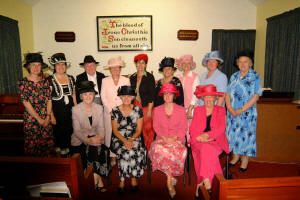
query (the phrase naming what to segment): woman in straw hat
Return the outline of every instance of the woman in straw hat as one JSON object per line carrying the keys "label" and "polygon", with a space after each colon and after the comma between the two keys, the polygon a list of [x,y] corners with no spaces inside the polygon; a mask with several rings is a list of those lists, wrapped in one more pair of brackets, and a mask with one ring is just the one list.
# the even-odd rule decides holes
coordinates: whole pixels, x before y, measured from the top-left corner
{"label": "woman in straw hat", "polygon": [[48,81],[42,77],[42,69],[48,67],[43,61],[42,55],[39,53],[28,53],[25,57],[25,62],[24,67],[29,71],[29,76],[23,79],[18,82],[20,97],[21,95],[21,101],[25,107],[24,114],[24,141],[25,155],[32,156],[45,157],[54,156],[55,154],[54,141],[52,131],[52,125],[50,125],[52,104],[51,99],[51,93],[50,86]]}
{"label": "woman in straw hat", "polygon": [[175,85],[169,83],[162,86],[159,96],[163,97],[164,102],[161,106],[155,107],[153,115],[153,126],[155,131],[157,135],[156,139],[151,145],[149,153],[149,157],[152,162],[152,167],[153,171],[159,170],[166,174],[167,178],[167,187],[169,192],[169,196],[173,199],[176,194],[175,187],[177,181],[173,176],[179,176],[183,174],[185,159],[187,154],[187,150],[184,145],[185,139],[185,135],[187,131],[187,120],[184,107],[177,105],[174,101],[175,98],[179,97],[180,94]]}
{"label": "woman in straw hat", "polygon": [[204,185],[209,192],[211,188],[212,179],[216,173],[222,174],[222,171],[219,160],[219,156],[224,150],[229,154],[229,149],[227,139],[225,134],[226,120],[226,113],[225,108],[214,104],[216,103],[218,97],[222,97],[225,93],[217,92],[215,85],[210,84],[202,86],[197,86],[195,93],[196,97],[200,98],[204,101],[204,105],[195,108],[194,112],[194,116],[192,120],[190,128],[191,140],[191,145],[194,162],[194,165],[197,177],[196,197],[198,197],[198,190],[200,185]]}
{"label": "woman in straw hat", "polygon": [[69,155],[69,151],[71,140],[71,136],[73,132],[72,121],[72,114],[71,110],[75,103],[76,105],[75,84],[75,80],[73,76],[66,74],[67,67],[69,67],[70,63],[66,61],[65,53],[56,53],[49,58],[50,67],[54,70],[53,74],[48,78],[52,92],[51,94],[52,98],[53,111],[51,117],[55,123],[53,127],[53,133],[55,142],[56,150],[62,157],[66,157]]}
{"label": "woman in straw hat", "polygon": [[111,146],[112,151],[117,155],[120,182],[118,190],[118,194],[122,195],[125,191],[125,177],[131,177],[131,192],[138,192],[138,185],[137,178],[141,177],[144,173],[144,169],[146,168],[146,148],[145,148],[142,136],[143,117],[143,113],[141,108],[132,104],[132,102],[136,95],[134,87],[129,86],[122,86],[118,91],[118,96],[122,99],[122,104],[114,108],[111,115],[112,123],[112,128],[113,132]]}
{"label": "woman in straw hat", "polygon": [[[130,85],[130,81],[127,77],[121,76],[121,67],[125,67],[125,63],[120,56],[119,57],[115,57],[108,60],[108,64],[104,68],[109,70],[111,74],[112,75],[103,79],[102,78],[101,93],[101,97],[103,104],[104,108],[104,112],[105,134],[105,142],[106,146],[110,147],[112,131],[111,122],[111,112],[113,108],[122,104],[122,100],[120,98],[117,94],[118,88],[125,85]],[[111,163],[113,167],[116,163],[116,156],[112,153],[111,155],[112,159]]]}

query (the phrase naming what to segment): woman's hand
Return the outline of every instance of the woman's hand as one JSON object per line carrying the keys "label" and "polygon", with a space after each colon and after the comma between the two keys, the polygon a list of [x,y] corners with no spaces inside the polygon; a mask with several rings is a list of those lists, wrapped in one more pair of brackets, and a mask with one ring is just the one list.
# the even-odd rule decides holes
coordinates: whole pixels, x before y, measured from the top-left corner
{"label": "woman's hand", "polygon": [[92,146],[100,146],[102,144],[103,140],[103,138],[99,135],[94,136],[89,138],[87,138],[86,143]]}
{"label": "woman's hand", "polygon": [[48,116],[44,119],[43,119],[39,117],[37,120],[39,124],[43,127],[47,127],[49,125],[50,121],[50,117]]}
{"label": "woman's hand", "polygon": [[193,108],[191,105],[188,109],[187,113],[187,117],[188,119],[192,119],[193,117]]}
{"label": "woman's hand", "polygon": [[53,116],[55,115],[51,116],[50,120],[53,125],[56,125],[57,121],[56,123],[56,118]]}
{"label": "woman's hand", "polygon": [[208,134],[206,133],[202,134],[201,134],[196,137],[196,139],[198,142],[207,143],[212,141],[215,139],[210,139]]}
{"label": "woman's hand", "polygon": [[129,139],[124,142],[125,147],[127,150],[131,150],[133,147],[133,140]]}

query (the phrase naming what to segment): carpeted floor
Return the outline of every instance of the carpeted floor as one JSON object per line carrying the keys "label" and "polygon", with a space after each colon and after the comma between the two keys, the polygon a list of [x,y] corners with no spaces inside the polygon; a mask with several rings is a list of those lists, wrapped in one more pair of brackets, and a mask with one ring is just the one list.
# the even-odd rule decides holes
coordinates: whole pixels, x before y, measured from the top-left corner
{"label": "carpeted floor", "polygon": [[[142,199],[149,200],[168,199],[168,191],[166,185],[166,176],[162,173],[158,171],[151,173],[151,184],[148,184],[147,179],[147,171],[139,180],[139,186],[140,190],[134,194],[130,192],[130,179],[126,179],[126,193],[122,197],[118,196],[117,191],[118,186],[119,182],[117,165],[112,169],[112,184],[108,186],[107,185],[107,180],[104,180],[106,186],[107,186],[107,192],[103,193],[97,192],[97,199],[121,199],[123,200],[128,199],[133,200],[137,199],[141,200]],[[230,169],[230,173],[234,179],[243,178],[275,177],[292,176],[300,176],[300,164],[282,164],[268,163],[250,162],[247,171],[243,173],[239,172],[239,165],[236,166]],[[175,199],[182,200],[190,200],[194,199],[196,183],[196,177],[193,166],[193,161],[191,161],[191,185],[186,184],[186,186],[183,186],[183,176],[178,177],[178,182],[176,188],[177,193]],[[225,156],[221,161],[222,167],[225,163]],[[186,179],[188,183],[188,179],[186,178]]]}

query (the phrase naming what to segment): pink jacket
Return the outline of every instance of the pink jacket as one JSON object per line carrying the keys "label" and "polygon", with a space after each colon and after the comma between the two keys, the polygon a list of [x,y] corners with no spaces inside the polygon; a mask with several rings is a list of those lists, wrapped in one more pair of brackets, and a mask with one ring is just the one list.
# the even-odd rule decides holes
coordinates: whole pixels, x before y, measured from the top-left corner
{"label": "pink jacket", "polygon": [[[181,73],[178,77],[180,80],[183,86],[184,94],[184,107],[187,109],[190,105],[191,100],[194,92],[198,83],[199,82],[197,78],[198,76],[197,74],[191,71],[190,74],[185,77]],[[196,84],[195,82],[196,79]]]}
{"label": "pink jacket", "polygon": [[[206,133],[212,138],[216,140],[209,143],[214,144],[218,145],[222,150],[229,154],[229,150],[227,138],[225,134],[226,122],[226,111],[224,107],[222,107],[215,105],[212,112],[211,120],[210,124],[211,128],[211,131],[207,132]],[[196,143],[200,143],[196,140],[197,135],[203,134],[206,127],[206,122],[207,118],[206,114],[206,110],[205,106],[200,106],[195,108],[194,113],[194,114],[190,128],[191,142],[192,146],[198,144]]]}
{"label": "pink jacket", "polygon": [[171,137],[175,135],[179,136],[179,140],[181,140],[184,144],[185,140],[185,137],[184,137],[187,131],[188,125],[187,116],[186,118],[185,108],[174,103],[173,113],[172,114],[170,118],[166,115],[165,111],[165,107],[164,104],[154,108],[153,117],[153,128],[157,135],[157,139],[160,139],[162,136]]}
{"label": "pink jacket", "polygon": [[117,91],[119,87],[126,85],[130,85],[130,83],[129,78],[123,77],[125,76],[120,76],[117,87],[115,84],[111,76],[110,76],[103,79],[102,78],[101,92],[101,96],[104,107],[105,112],[110,113],[113,108],[122,104],[122,100],[117,96]]}
{"label": "pink jacket", "polygon": [[87,139],[88,135],[101,135],[104,139],[105,135],[104,129],[103,114],[103,108],[102,106],[95,103],[92,104],[92,125],[91,125],[84,107],[84,103],[82,102],[72,108],[73,133],[71,137],[71,145],[74,146],[78,146],[82,144]]}

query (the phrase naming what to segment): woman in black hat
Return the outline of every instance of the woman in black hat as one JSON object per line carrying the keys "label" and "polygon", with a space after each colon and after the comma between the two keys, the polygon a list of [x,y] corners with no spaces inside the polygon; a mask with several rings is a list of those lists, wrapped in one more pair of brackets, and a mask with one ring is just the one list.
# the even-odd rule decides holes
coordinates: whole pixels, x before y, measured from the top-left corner
{"label": "woman in black hat", "polygon": [[131,177],[131,190],[135,193],[138,189],[137,177],[138,178],[143,175],[144,171],[146,167],[146,149],[141,136],[143,121],[143,112],[141,108],[132,104],[132,100],[134,99],[135,95],[135,89],[130,86],[121,86],[118,91],[118,95],[122,99],[122,104],[114,108],[111,115],[113,135],[112,136],[112,140],[110,148],[117,156],[119,173],[120,181],[118,192],[121,196],[125,192],[124,188],[125,182],[125,177]]}
{"label": "woman in black hat", "polygon": [[162,72],[164,77],[157,82],[155,90],[154,107],[160,106],[160,105],[164,104],[164,102],[163,97],[158,95],[161,90],[162,86],[169,83],[174,84],[179,92],[180,92],[180,96],[175,99],[174,102],[179,105],[184,106],[184,97],[182,84],[178,78],[174,76],[174,72],[175,72],[177,68],[175,66],[174,68],[175,59],[170,57],[165,57],[161,62],[159,65],[160,65],[159,71]]}
{"label": "woman in black hat", "polygon": [[71,110],[75,103],[76,105],[75,84],[75,80],[73,76],[66,74],[66,70],[70,65],[70,63],[66,61],[65,53],[56,53],[49,58],[50,68],[54,69],[54,73],[48,78],[52,92],[51,94],[52,98],[53,111],[52,118],[55,123],[53,127],[53,133],[55,142],[56,150],[62,157],[66,157],[69,155],[69,151],[71,139],[71,134],[73,133],[72,122],[72,115]]}
{"label": "woman in black hat", "polygon": [[77,85],[79,94],[82,102],[78,104],[72,108],[72,113],[73,127],[74,131],[71,137],[71,154],[80,153],[82,160],[84,168],[91,166],[93,166],[94,170],[94,178],[96,190],[100,192],[105,192],[106,190],[102,181],[101,176],[108,176],[110,168],[109,157],[109,150],[104,144],[104,138],[105,136],[103,118],[103,107],[100,105],[94,102],[95,95],[94,84],[92,81],[82,81]]}
{"label": "woman in black hat", "polygon": [[28,70],[29,74],[27,77],[19,81],[18,84],[20,91],[21,100],[25,108],[24,113],[24,143],[25,155],[31,156],[46,157],[51,157],[55,156],[54,142],[53,137],[52,130],[52,126],[50,123],[50,118],[52,106],[51,97],[51,92],[49,82],[42,77],[42,69],[48,67],[43,61],[42,55],[38,53],[28,53],[25,57],[25,62],[24,67]]}

